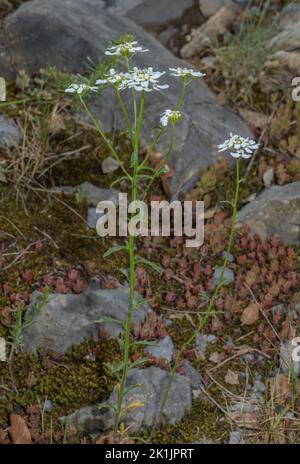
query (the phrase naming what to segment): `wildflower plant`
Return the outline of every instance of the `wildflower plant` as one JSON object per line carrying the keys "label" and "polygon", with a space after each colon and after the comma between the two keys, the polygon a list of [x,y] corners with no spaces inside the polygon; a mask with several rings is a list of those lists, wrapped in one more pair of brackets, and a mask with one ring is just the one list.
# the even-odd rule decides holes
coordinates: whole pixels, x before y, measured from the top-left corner
{"label": "wildflower plant", "polygon": [[242,180],[240,177],[240,158],[248,159],[259,149],[259,145],[254,140],[230,133],[230,138],[218,146],[218,152],[229,151],[231,156],[236,159],[236,172],[235,193],[234,198],[230,204],[232,208],[232,219],[228,242],[222,267],[214,292],[208,303],[208,305],[203,317],[199,317],[199,323],[190,338],[183,344],[176,357],[163,398],[160,408],[159,414],[156,420],[156,424],[162,415],[168,396],[170,392],[175,373],[181,362],[184,354],[193,344],[197,336],[203,329],[213,312],[215,301],[224,282],[224,275],[228,263],[231,250],[233,245],[235,232],[239,191],[240,184]]}
{"label": "wildflower plant", "polygon": [[[119,59],[126,70],[120,71],[112,67],[104,75],[95,77],[92,83],[82,82],[71,83],[65,92],[77,96],[98,132],[123,171],[122,179],[126,178],[131,187],[131,202],[139,200],[139,186],[142,179],[148,183],[144,191],[144,197],[156,178],[168,169],[167,164],[170,158],[174,143],[174,136],[175,126],[181,117],[180,109],[184,99],[186,88],[190,81],[204,76],[200,73],[184,68],[170,69],[169,73],[154,69],[150,67],[141,69],[135,66],[131,67],[131,60],[135,54],[148,52],[129,36],[125,41],[118,41],[106,49],[105,55],[114,57],[114,67]],[[116,366],[112,366],[112,371],[118,377],[117,391],[118,395],[117,404],[113,407],[115,414],[115,430],[118,430],[122,416],[132,405],[123,407],[124,398],[128,392],[125,385],[129,370],[144,362],[146,358],[140,359],[128,366],[132,348],[130,338],[133,312],[144,301],[135,294],[135,270],[140,258],[135,255],[135,235],[129,230],[129,237],[124,246],[112,247],[106,252],[105,257],[119,251],[127,251],[129,259],[129,305],[127,319],[123,327],[123,338],[119,340],[123,355],[122,361]],[[100,124],[91,111],[85,98],[90,92],[97,93],[109,87],[114,89],[124,116],[131,144],[131,161],[129,169],[125,166],[116,150],[113,143],[105,133]],[[160,115],[160,125],[151,143],[143,160],[139,160],[140,139],[147,94],[154,91],[161,92],[169,88],[167,81],[168,74],[182,79],[182,92],[175,109],[167,109]],[[151,169],[147,163],[151,153],[159,140],[170,126],[171,131],[169,148],[159,170]],[[131,112],[124,103],[123,92],[131,92],[133,118],[130,117]],[[139,344],[146,344],[150,342],[140,340],[132,343]]]}
{"label": "wildflower plant", "polygon": [[[93,76],[93,82],[80,82],[72,83],[66,90],[67,94],[76,94],[96,129],[122,170],[123,175],[118,181],[126,179],[129,183],[131,188],[131,201],[143,200],[157,177],[168,171],[168,164],[174,145],[174,137],[176,125],[182,117],[180,110],[185,97],[187,86],[196,79],[203,78],[206,74],[187,68],[171,68],[167,71],[156,70],[151,67],[141,69],[130,64],[134,55],[138,53],[144,53],[148,52],[131,37],[127,36],[125,40],[116,42],[105,51],[105,55],[114,57],[114,65],[101,76]],[[137,256],[135,250],[135,234],[128,225],[129,236],[124,246],[116,246],[111,248],[105,253],[105,257],[120,251],[126,251],[129,258],[129,272],[127,276],[129,283],[129,305],[126,322],[122,324],[123,334],[119,339],[119,343],[122,353],[122,361],[116,365],[110,367],[112,373],[117,376],[118,382],[116,387],[117,397],[116,405],[106,404],[107,407],[113,408],[115,415],[115,431],[119,430],[123,414],[131,408],[143,406],[134,402],[128,406],[124,406],[124,400],[129,391],[141,385],[134,385],[127,389],[126,382],[130,369],[139,366],[147,361],[147,357],[141,357],[129,365],[133,345],[144,345],[152,343],[146,340],[139,340],[131,341],[132,321],[133,313],[144,301],[142,297],[136,295],[135,290],[136,278],[135,273],[137,263],[141,262],[156,267],[153,263]],[[115,91],[126,124],[131,146],[131,161],[129,167],[125,166],[113,144],[90,109],[85,97],[91,92],[96,94],[109,87]],[[214,302],[222,285],[225,270],[233,242],[240,180],[240,173],[239,168],[240,158],[248,158],[259,147],[254,141],[231,134],[231,138],[219,146],[219,151],[229,150],[232,156],[237,159],[236,168],[236,188],[235,197],[232,203],[233,213],[231,230],[221,275],[205,314],[192,336],[182,347],[171,370],[169,382],[161,403],[160,414],[162,414],[172,383],[174,376],[184,352],[194,341],[197,335],[202,329],[212,313]],[[141,133],[145,108],[148,93],[165,91],[169,88],[168,75],[182,81],[182,90],[176,107],[166,109],[162,114],[157,115],[160,120],[160,124],[142,160],[139,159]],[[170,136],[169,147],[164,156],[159,169],[152,169],[148,164],[151,153],[166,130],[170,128]],[[132,112],[126,107],[123,97],[123,92],[129,92],[131,96]],[[142,197],[139,189],[141,180],[147,183]],[[123,70],[119,71],[115,67],[118,60],[122,62]],[[119,325],[120,321],[103,319],[97,322],[114,322]]]}

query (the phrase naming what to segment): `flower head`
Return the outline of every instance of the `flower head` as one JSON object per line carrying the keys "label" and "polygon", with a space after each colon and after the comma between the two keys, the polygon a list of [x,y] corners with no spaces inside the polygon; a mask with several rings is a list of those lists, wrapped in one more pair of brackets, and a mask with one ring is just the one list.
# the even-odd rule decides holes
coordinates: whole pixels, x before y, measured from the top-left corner
{"label": "flower head", "polygon": [[137,91],[141,91],[150,92],[153,90],[160,90],[167,89],[170,85],[163,85],[159,84],[159,78],[166,73],[163,72],[155,71],[154,72],[152,67],[141,69],[136,67],[131,71],[125,74],[125,79],[121,83],[121,90],[123,86],[134,89]]}
{"label": "flower head", "polygon": [[107,84],[114,85],[118,85],[124,80],[126,76],[125,73],[119,72],[121,73],[116,72],[116,70],[112,68],[109,72],[104,79],[100,79],[95,82],[95,85],[103,85]]}
{"label": "flower head", "polygon": [[169,123],[174,124],[182,117],[180,111],[167,109],[162,114],[160,120],[162,126],[167,127]]}
{"label": "flower head", "polygon": [[82,84],[84,83],[80,84],[72,84],[64,91],[67,93],[73,94],[76,93],[79,95],[80,95],[86,90],[96,91],[98,90],[97,87],[92,87],[86,84]]}
{"label": "flower head", "polygon": [[144,49],[140,46],[138,46],[138,42],[136,41],[129,41],[122,43],[108,47],[106,51],[105,52],[106,55],[127,56],[131,54],[138,53],[138,52],[143,53],[149,51],[148,49]]}
{"label": "flower head", "polygon": [[205,77],[206,74],[199,72],[201,71],[196,71],[192,69],[186,68],[179,67],[175,68],[169,68],[170,71],[172,76],[183,78],[188,78],[188,77],[193,79],[198,78]]}
{"label": "flower head", "polygon": [[218,151],[221,152],[227,150],[231,150],[230,154],[235,158],[250,158],[255,150],[259,149],[259,145],[254,140],[237,135],[233,135],[231,132],[230,139],[226,140],[223,144],[218,145]]}

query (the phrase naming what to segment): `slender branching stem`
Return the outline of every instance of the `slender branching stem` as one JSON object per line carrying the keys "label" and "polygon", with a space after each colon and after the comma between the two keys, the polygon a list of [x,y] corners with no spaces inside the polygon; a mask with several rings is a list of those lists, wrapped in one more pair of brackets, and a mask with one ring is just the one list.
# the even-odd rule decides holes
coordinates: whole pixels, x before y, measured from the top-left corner
{"label": "slender branching stem", "polygon": [[232,206],[233,210],[232,215],[232,220],[230,234],[222,269],[215,289],[204,316],[201,320],[198,326],[192,335],[182,346],[178,354],[171,370],[169,380],[163,398],[158,416],[156,419],[156,423],[158,423],[163,413],[164,408],[171,389],[175,374],[184,353],[191,345],[201,331],[212,314],[215,301],[223,284],[223,280],[226,267],[227,266],[234,239],[235,229],[236,223],[237,207],[239,195],[240,177],[240,160],[237,158],[236,169],[236,184],[234,200]]}

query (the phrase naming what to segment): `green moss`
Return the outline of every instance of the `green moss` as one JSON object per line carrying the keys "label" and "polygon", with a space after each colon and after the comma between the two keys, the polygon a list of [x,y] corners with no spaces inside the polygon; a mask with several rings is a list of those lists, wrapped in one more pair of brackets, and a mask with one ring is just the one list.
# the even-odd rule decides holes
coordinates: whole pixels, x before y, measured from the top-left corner
{"label": "green moss", "polygon": [[[205,439],[210,439],[217,442],[225,442],[228,436],[229,428],[228,424],[222,420],[222,415],[208,402],[204,398],[194,400],[192,408],[177,425],[166,425],[155,431],[151,436],[151,443],[168,444],[174,444],[191,443]],[[143,437],[146,441],[150,434],[145,433]]]}
{"label": "green moss", "polygon": [[4,397],[0,403],[0,426],[6,424],[10,412],[20,408],[25,411],[30,406],[42,402],[47,398],[52,402],[51,415],[57,418],[83,406],[103,401],[111,391],[115,382],[105,367],[104,363],[111,362],[117,362],[120,358],[120,353],[117,342],[112,340],[97,342],[86,341],[71,350],[63,356],[44,354],[40,353],[38,357],[22,353],[15,356],[11,367],[4,363],[0,363],[0,377],[5,387]]}

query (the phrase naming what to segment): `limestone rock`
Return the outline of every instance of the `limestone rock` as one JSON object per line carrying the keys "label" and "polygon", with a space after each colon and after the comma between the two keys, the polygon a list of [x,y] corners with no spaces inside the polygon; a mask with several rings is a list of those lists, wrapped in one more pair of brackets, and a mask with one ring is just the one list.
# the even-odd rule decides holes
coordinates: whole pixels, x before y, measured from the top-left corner
{"label": "limestone rock", "polygon": [[[33,321],[24,331],[22,337],[22,346],[24,351],[35,353],[39,348],[64,354],[72,345],[80,344],[86,338],[98,339],[99,329],[103,329],[110,337],[116,337],[122,330],[121,325],[111,322],[97,322],[102,318],[109,317],[124,323],[127,316],[129,301],[129,289],[121,285],[115,289],[100,289],[98,282],[93,282],[80,294],[50,294],[48,300],[40,312],[34,317]],[[151,310],[143,303],[133,313],[133,323],[141,323]],[[31,318],[41,294],[35,291],[31,298],[31,302],[26,314],[26,319]]]}
{"label": "limestone rock", "polygon": [[249,225],[253,232],[256,232],[261,235],[263,239],[269,238],[276,234],[279,235],[285,244],[299,245],[300,241],[300,181],[281,186],[273,186],[265,190],[252,202],[246,205],[238,214],[237,221],[241,223],[245,223]]}

